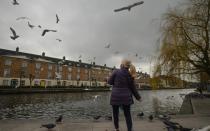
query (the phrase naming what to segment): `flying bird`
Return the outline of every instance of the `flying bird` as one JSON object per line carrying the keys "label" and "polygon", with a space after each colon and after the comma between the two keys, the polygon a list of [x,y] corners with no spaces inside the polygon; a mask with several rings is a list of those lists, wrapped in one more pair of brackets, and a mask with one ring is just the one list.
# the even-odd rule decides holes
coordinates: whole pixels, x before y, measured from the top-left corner
{"label": "flying bird", "polygon": [[42,28],[41,25],[39,25],[36,27]]}
{"label": "flying bird", "polygon": [[138,57],[138,54],[136,52],[135,56]]}
{"label": "flying bird", "polygon": [[52,128],[56,127],[56,125],[51,123],[49,124],[45,124],[41,125],[40,129],[41,128],[44,127],[48,129],[49,130],[54,129]]}
{"label": "flying bird", "polygon": [[21,20],[22,19],[23,20],[27,20],[25,19],[30,20],[30,18],[26,17],[19,17],[15,19],[17,20]]}
{"label": "flying bird", "polygon": [[56,23],[58,23],[60,21],[58,15],[56,13]]}
{"label": "flying bird", "polygon": [[19,5],[20,4],[16,1],[18,0],[13,0],[13,3],[11,4],[15,5]]}
{"label": "flying bird", "polygon": [[63,40],[59,39],[55,39],[60,42]]}
{"label": "flying bird", "polygon": [[121,10],[126,10],[130,11],[131,9],[132,8],[136,6],[140,5],[144,3],[144,1],[139,1],[141,2],[137,2],[131,5],[117,9],[114,10],[114,12],[123,11]]}
{"label": "flying bird", "polygon": [[35,26],[30,24],[28,20],[28,25],[32,30]]}
{"label": "flying bird", "polygon": [[61,123],[63,118],[63,116],[61,115],[56,119],[56,123]]}
{"label": "flying bird", "polygon": [[46,30],[43,30],[42,35],[43,37],[46,33],[47,32],[57,32],[57,30],[53,30],[45,29]]}
{"label": "flying bird", "polygon": [[119,54],[119,51],[115,51],[114,54]]}
{"label": "flying bird", "polygon": [[12,30],[13,36],[10,36],[10,38],[14,40],[18,38],[19,37],[16,33],[14,29],[11,27],[10,28],[11,32]]}
{"label": "flying bird", "polygon": [[105,45],[105,48],[110,48],[110,44],[106,44],[108,45]]}

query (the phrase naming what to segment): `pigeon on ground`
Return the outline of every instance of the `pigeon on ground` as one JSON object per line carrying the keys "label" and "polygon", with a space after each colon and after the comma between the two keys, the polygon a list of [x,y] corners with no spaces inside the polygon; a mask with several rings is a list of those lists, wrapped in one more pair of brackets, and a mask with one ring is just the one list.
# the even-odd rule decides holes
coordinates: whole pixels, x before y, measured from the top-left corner
{"label": "pigeon on ground", "polygon": [[11,4],[15,5],[19,5],[20,4],[16,1],[18,0],[13,0],[13,3]]}
{"label": "pigeon on ground", "polygon": [[141,2],[137,2],[131,5],[117,9],[114,10],[114,12],[123,11],[121,10],[126,10],[130,11],[131,9],[132,8],[136,6],[140,5],[144,3],[144,1],[139,1]]}
{"label": "pigeon on ground", "polygon": [[57,32],[57,30],[53,30],[45,29],[44,31],[43,29],[42,35],[43,37],[46,33],[47,32],[51,32],[49,31],[53,32]]}
{"label": "pigeon on ground", "polygon": [[56,119],[56,123],[62,123],[63,116],[61,115]]}
{"label": "pigeon on ground", "polygon": [[28,20],[28,25],[32,30],[35,26],[30,24]]}
{"label": "pigeon on ground", "polygon": [[210,125],[209,125],[207,126],[206,126],[200,129],[196,130],[197,131],[210,131]]}
{"label": "pigeon on ground", "polygon": [[167,126],[166,129],[167,127],[167,131],[176,131],[174,128],[170,127]]}
{"label": "pigeon on ground", "polygon": [[14,29],[11,27],[10,28],[11,32],[12,30],[13,36],[10,36],[10,38],[14,40],[18,38],[19,37],[16,33]]}
{"label": "pigeon on ground", "polygon": [[56,23],[58,23],[60,21],[58,15],[56,13]]}
{"label": "pigeon on ground", "polygon": [[39,25],[36,27],[42,28],[41,25]]}
{"label": "pigeon on ground", "polygon": [[98,116],[94,116],[93,119],[96,120],[100,119],[101,117],[99,114]]}
{"label": "pigeon on ground", "polygon": [[136,115],[140,118],[143,118],[144,114],[145,113],[141,112]]}
{"label": "pigeon on ground", "polygon": [[56,128],[56,125],[52,123],[48,124],[45,124],[41,125],[40,129],[41,128],[44,127],[48,129],[49,130],[54,128],[55,126]]}
{"label": "pigeon on ground", "polygon": [[110,121],[112,120],[112,116],[105,116],[106,121],[107,120],[111,120]]}
{"label": "pigeon on ground", "polygon": [[190,131],[193,129],[189,128],[186,128],[182,126],[178,123],[167,120],[163,120],[163,122],[166,126],[174,129],[175,130],[186,131]]}
{"label": "pigeon on ground", "polygon": [[158,118],[161,120],[170,120],[171,118],[172,117],[162,114],[164,115],[158,115]]}
{"label": "pigeon on ground", "polygon": [[148,117],[151,122],[154,118],[153,115],[149,115],[149,117]]}

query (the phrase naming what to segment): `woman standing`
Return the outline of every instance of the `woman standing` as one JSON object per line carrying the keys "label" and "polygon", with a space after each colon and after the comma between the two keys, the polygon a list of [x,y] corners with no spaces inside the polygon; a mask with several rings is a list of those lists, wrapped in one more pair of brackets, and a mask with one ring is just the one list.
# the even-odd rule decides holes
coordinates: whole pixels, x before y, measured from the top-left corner
{"label": "woman standing", "polygon": [[[131,61],[124,59],[121,63],[121,68],[114,71],[108,81],[108,84],[113,85],[110,102],[111,106],[112,104],[114,122],[115,130],[118,131],[119,131],[119,107],[122,107],[124,112],[124,114],[126,121],[128,131],[132,131],[132,120],[130,111],[130,107],[134,102],[133,103],[133,98],[132,96],[134,95],[136,99],[140,101],[141,98],[135,87],[134,79],[129,71],[129,68],[134,66],[131,66]],[[135,70],[135,67],[134,68]]]}

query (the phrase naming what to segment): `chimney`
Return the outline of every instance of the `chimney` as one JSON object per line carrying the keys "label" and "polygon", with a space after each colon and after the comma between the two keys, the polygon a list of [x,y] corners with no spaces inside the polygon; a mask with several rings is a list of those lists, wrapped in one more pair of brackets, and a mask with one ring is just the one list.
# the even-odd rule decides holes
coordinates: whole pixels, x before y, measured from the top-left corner
{"label": "chimney", "polygon": [[19,47],[16,47],[16,52],[19,52]]}
{"label": "chimney", "polygon": [[45,57],[45,52],[42,52],[42,56]]}
{"label": "chimney", "polygon": [[82,62],[80,58],[79,63],[81,63]]}
{"label": "chimney", "polygon": [[104,64],[104,67],[106,67],[106,64]]}
{"label": "chimney", "polygon": [[63,60],[65,60],[65,56],[63,56]]}
{"label": "chimney", "polygon": [[93,62],[93,65],[95,65],[95,62]]}

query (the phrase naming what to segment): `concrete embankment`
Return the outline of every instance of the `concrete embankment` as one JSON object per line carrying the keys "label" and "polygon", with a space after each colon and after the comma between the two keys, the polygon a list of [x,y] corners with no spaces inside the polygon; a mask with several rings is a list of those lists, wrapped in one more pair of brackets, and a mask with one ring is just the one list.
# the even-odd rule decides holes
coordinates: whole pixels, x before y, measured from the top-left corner
{"label": "concrete embankment", "polygon": [[7,88],[9,89],[5,88],[7,89],[0,89],[0,94],[21,94],[28,93],[26,94],[31,93],[60,93],[58,92],[64,93],[68,93],[73,92],[71,93],[82,92],[97,92],[106,91],[110,91],[110,88]]}
{"label": "concrete embankment", "polygon": [[179,113],[182,114],[186,114],[203,115],[210,115],[210,93],[199,94],[199,93],[194,92],[192,93],[191,93],[185,96],[184,100],[183,102]]}
{"label": "concrete embankment", "polygon": [[[76,122],[71,120],[65,119],[65,116],[62,124],[57,124],[53,131],[113,131],[114,127],[112,121],[108,121],[101,119],[97,121],[88,121]],[[45,128],[40,128],[41,124],[46,124],[55,122],[52,120],[0,120],[0,131],[47,131],[47,129]],[[210,124],[210,117],[208,116],[188,115],[179,115],[177,116],[173,116],[171,120],[172,121],[177,122],[183,126],[183,127],[190,128],[196,128],[196,129],[204,127]],[[151,122],[146,118],[142,118],[144,119],[134,119],[133,125],[134,129],[134,131],[166,131],[166,128],[162,121],[158,120],[160,119],[155,119]],[[126,127],[125,120],[121,120],[123,121],[120,121],[120,131],[127,131]]]}

